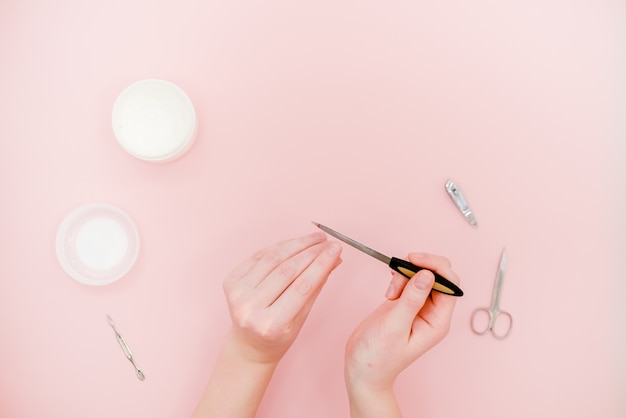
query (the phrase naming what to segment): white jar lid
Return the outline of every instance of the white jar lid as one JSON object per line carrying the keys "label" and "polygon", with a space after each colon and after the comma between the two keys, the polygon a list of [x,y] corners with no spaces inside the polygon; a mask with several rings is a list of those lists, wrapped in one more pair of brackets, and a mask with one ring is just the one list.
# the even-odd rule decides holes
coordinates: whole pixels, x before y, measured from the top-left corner
{"label": "white jar lid", "polygon": [[132,155],[140,159],[153,162],[171,161],[183,155],[191,146],[195,139],[197,131],[197,124],[196,115],[192,102],[183,90],[171,82],[155,79],[148,79],[139,81],[127,87],[118,97],[114,105],[112,113],[112,122],[114,134],[117,140],[124,149]]}
{"label": "white jar lid", "polygon": [[117,207],[107,204],[94,203],[82,206],[69,213],[61,224],[57,232],[56,245],[57,258],[65,272],[79,282],[90,285],[103,285],[111,283],[124,276],[133,267],[139,252],[139,236],[136,228],[129,216]]}

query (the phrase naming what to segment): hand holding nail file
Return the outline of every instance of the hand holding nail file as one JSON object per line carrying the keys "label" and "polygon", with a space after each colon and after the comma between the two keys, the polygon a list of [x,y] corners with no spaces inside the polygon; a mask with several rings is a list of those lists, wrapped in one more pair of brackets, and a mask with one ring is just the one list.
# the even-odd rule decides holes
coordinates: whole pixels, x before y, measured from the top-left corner
{"label": "hand holding nail file", "polygon": [[[395,257],[388,257],[345,236],[319,223],[314,222],[312,223],[325,232],[334,237],[387,264],[393,270],[398,272],[407,278],[411,278],[419,271],[425,269],[409,262]],[[435,282],[433,286],[433,290],[453,296],[463,296],[463,292],[460,288],[450,281],[437,273],[433,272],[435,278]]]}

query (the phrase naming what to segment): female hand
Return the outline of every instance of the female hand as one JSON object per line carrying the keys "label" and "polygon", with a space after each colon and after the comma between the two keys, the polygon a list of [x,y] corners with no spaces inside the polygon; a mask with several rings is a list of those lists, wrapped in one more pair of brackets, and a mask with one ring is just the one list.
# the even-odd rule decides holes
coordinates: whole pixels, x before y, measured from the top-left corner
{"label": "female hand", "polygon": [[385,417],[395,416],[393,409],[399,414],[393,391],[393,385],[398,375],[409,365],[444,338],[448,331],[456,298],[437,292],[430,292],[435,278],[431,270],[437,272],[458,285],[460,280],[451,269],[450,262],[443,257],[425,254],[411,253],[408,258],[412,263],[430,269],[420,271],[409,280],[395,272],[386,295],[388,299],[356,328],[347,343],[345,357],[345,377],[350,399],[353,416],[374,416],[382,412]]}
{"label": "female hand", "polygon": [[258,363],[277,363],[295,340],[313,304],[330,274],[341,262],[340,256],[341,246],[336,242],[326,242],[325,234],[317,232],[312,234],[282,242],[258,252],[238,266],[225,280],[224,288],[232,321],[232,331],[231,336],[245,360]]}
{"label": "female hand", "polygon": [[322,232],[312,234],[280,243],[260,251],[234,269],[224,282],[224,288],[232,321],[232,328],[223,344],[206,389],[194,414],[194,418],[221,418],[226,417],[249,418],[254,417],[275,369],[279,361],[295,340],[313,304],[332,270],[340,264],[341,247],[337,242],[328,243]]}

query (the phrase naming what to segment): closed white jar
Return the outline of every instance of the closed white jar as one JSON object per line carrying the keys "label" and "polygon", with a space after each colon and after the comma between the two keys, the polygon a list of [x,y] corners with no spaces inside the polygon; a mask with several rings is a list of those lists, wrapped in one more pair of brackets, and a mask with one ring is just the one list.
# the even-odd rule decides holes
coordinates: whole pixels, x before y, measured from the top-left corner
{"label": "closed white jar", "polygon": [[112,122],[114,134],[120,145],[130,154],[139,159],[151,162],[165,162],[174,160],[180,157],[192,146],[197,134],[197,121],[195,109],[187,94],[178,86],[168,81],[156,79],[146,79],[132,84],[122,91],[115,102],[112,113]]}

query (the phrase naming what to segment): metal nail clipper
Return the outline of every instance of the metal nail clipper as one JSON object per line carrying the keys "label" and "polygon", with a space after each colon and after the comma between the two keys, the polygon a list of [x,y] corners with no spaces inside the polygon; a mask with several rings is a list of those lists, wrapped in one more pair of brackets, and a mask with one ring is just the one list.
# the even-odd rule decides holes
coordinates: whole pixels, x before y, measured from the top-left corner
{"label": "metal nail clipper", "polygon": [[456,205],[471,226],[475,228],[477,227],[477,222],[473,213],[460,189],[457,184],[450,180],[447,180],[445,187],[450,197]]}

